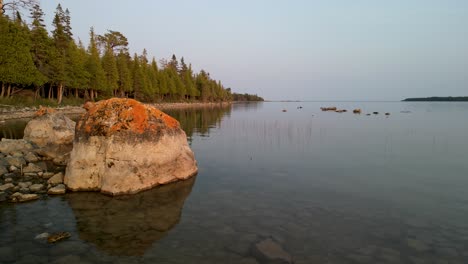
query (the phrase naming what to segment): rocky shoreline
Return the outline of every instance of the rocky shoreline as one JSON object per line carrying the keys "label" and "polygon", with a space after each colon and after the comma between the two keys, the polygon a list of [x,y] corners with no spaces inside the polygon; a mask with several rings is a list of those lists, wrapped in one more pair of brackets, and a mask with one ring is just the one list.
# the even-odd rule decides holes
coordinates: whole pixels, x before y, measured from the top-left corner
{"label": "rocky shoreline", "polygon": [[[40,107],[20,107],[20,108],[12,106],[5,107],[0,108],[0,122],[13,119],[18,119],[31,118],[35,116],[36,111],[38,111]],[[222,107],[227,106],[232,104],[232,102],[209,102],[207,103],[198,102],[194,103],[164,103],[150,104],[158,109],[165,110],[182,109],[214,107]],[[53,108],[58,112],[67,115],[76,115],[85,113],[87,111],[81,106],[65,106],[61,107]]]}
{"label": "rocky shoreline", "polygon": [[47,197],[49,195],[54,195],[65,194],[66,190],[65,185],[63,185],[63,181],[65,166],[53,163],[50,157],[41,155],[41,149],[26,140],[13,140],[3,139],[0,143],[0,202],[10,201],[11,202],[25,202]]}

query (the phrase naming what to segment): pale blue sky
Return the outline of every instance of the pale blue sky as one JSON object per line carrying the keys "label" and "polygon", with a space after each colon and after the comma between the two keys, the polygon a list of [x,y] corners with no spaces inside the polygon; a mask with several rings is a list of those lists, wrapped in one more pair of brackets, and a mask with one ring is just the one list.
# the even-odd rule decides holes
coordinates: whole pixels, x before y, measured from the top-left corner
{"label": "pale blue sky", "polygon": [[129,38],[131,51],[140,53],[145,48],[158,59],[170,57],[174,52],[178,57],[183,56],[198,70],[203,68],[209,71],[214,78],[219,79],[227,86],[238,92],[258,93],[267,99],[336,100],[399,100],[407,97],[441,95],[468,95],[468,0],[296,0],[286,1],[264,0],[238,0],[234,1],[204,0],[167,1],[151,0],[126,1],[120,0],[92,0],[66,1],[48,0],[41,2],[49,26],[56,6],[59,2],[71,11],[72,25],[74,34],[87,44],[89,28],[94,25],[96,33],[102,33],[109,29],[120,31]]}

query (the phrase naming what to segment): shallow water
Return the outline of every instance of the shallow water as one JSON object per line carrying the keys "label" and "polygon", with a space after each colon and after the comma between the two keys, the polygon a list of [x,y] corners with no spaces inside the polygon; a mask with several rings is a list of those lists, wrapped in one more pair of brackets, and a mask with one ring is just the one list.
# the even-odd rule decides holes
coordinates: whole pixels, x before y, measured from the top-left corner
{"label": "shallow water", "polygon": [[[273,237],[292,255],[296,263],[468,263],[468,161],[468,103],[342,102],[270,103],[236,104],[231,109],[171,111],[185,129],[199,165],[199,174],[194,180],[142,193],[134,197],[109,198],[94,194],[72,194],[20,205],[0,205],[0,263],[46,263],[50,262],[125,263],[256,263],[249,250],[252,244],[264,238]],[[35,239],[37,233],[67,231],[73,235],[69,240],[52,245]],[[347,109],[362,108],[364,113],[379,111],[379,115],[321,112],[319,106],[333,106]]]}

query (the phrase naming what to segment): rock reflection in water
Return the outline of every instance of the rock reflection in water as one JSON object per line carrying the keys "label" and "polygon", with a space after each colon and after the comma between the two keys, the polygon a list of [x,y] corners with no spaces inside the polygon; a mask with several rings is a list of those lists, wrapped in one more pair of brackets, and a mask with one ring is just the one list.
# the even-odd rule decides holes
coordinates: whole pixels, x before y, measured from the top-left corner
{"label": "rock reflection in water", "polygon": [[133,256],[141,256],[155,242],[163,238],[180,220],[182,208],[185,200],[190,193],[196,177],[187,180],[159,187],[134,195],[111,197],[92,192],[82,193],[72,193],[67,195],[67,199],[74,213],[77,224],[77,229],[80,239],[92,243],[99,249],[110,255]]}

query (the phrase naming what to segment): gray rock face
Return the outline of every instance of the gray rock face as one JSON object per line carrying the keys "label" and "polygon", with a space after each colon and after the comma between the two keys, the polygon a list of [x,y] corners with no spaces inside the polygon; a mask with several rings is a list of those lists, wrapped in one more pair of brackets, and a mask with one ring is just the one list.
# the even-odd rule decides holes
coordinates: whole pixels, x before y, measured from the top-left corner
{"label": "gray rock face", "polygon": [[176,120],[153,107],[144,105],[134,100],[113,98],[105,101],[100,101],[94,105],[87,105],[88,111],[77,124],[75,141],[64,179],[64,183],[73,191],[100,191],[110,195],[133,194],[156,186],[190,178],[196,174],[197,168],[193,153],[188,145],[186,135]]}
{"label": "gray rock face", "polygon": [[287,264],[293,263],[293,259],[292,259],[291,255],[284,250],[281,245],[274,241],[270,237],[257,243],[253,246],[252,251],[252,255],[261,263]]}
{"label": "gray rock face", "polygon": [[66,189],[65,185],[61,184],[58,185],[49,189],[47,193],[50,195],[57,195],[64,194],[66,193]]}

